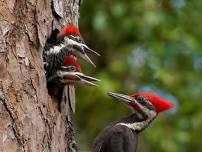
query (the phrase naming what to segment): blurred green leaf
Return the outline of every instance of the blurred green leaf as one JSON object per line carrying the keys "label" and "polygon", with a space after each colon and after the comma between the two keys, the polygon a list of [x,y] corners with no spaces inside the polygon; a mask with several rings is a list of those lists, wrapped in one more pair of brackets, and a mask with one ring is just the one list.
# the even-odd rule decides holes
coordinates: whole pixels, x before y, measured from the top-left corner
{"label": "blurred green leaf", "polygon": [[97,133],[112,121],[131,113],[126,107],[121,104],[117,103],[105,94],[109,91],[114,91],[129,94],[136,91],[143,86],[148,86],[156,90],[160,90],[166,94],[172,95],[178,107],[174,113],[170,113],[160,114],[156,120],[140,136],[140,140],[138,150],[144,152],[150,151],[161,152],[202,152],[201,135],[202,130],[202,112],[201,108],[202,104],[202,36],[202,24],[200,20],[202,17],[202,1],[172,0],[162,0],[158,1],[154,0],[128,0],[127,2],[119,0],[101,1],[88,0],[84,2],[81,8],[80,28],[87,44],[98,51],[102,56],[98,58],[93,58],[97,65],[97,68],[93,68],[87,65],[83,66],[83,72],[89,75],[93,75],[102,80],[97,88],[81,86],[77,88],[77,109],[75,117],[75,122],[78,127],[78,131],[77,135],[82,146],[88,151]]}

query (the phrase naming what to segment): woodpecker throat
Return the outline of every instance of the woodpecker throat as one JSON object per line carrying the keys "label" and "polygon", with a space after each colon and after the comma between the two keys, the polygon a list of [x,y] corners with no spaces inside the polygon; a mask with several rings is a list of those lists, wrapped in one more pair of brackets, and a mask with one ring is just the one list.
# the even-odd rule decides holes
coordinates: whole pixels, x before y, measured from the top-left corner
{"label": "woodpecker throat", "polygon": [[142,115],[138,113],[134,113],[134,114],[126,118],[122,119],[123,120],[115,125],[120,125],[125,126],[133,130],[134,131],[138,132],[142,131],[149,126],[150,123],[154,120],[157,115],[155,112],[151,111],[148,113],[149,117],[145,119],[144,119]]}

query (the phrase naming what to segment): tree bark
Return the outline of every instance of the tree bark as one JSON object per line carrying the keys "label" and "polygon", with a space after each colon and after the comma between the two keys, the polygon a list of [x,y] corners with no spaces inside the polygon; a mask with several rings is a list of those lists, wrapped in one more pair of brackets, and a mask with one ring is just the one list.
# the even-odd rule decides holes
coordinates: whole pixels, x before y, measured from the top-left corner
{"label": "tree bark", "polygon": [[52,100],[48,94],[46,86],[46,80],[43,68],[43,64],[42,53],[44,45],[52,30],[56,28],[61,29],[61,27],[69,23],[78,24],[79,8],[79,0],[0,0],[0,152],[67,152],[71,151],[74,143],[71,119],[72,113],[69,106],[69,100],[74,100],[74,86],[67,86],[66,91],[63,97],[61,113],[58,110],[58,106],[56,102]]}

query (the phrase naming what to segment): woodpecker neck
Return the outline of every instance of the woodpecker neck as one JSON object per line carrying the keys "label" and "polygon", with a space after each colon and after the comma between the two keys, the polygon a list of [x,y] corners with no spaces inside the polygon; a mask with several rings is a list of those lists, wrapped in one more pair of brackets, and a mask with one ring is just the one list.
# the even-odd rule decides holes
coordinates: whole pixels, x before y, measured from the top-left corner
{"label": "woodpecker neck", "polygon": [[133,114],[128,117],[124,118],[115,125],[122,125],[127,127],[131,129],[136,132],[140,132],[142,131],[149,126],[150,123],[156,118],[157,114],[155,111],[150,111],[150,114],[148,115],[147,116],[136,112],[136,113]]}

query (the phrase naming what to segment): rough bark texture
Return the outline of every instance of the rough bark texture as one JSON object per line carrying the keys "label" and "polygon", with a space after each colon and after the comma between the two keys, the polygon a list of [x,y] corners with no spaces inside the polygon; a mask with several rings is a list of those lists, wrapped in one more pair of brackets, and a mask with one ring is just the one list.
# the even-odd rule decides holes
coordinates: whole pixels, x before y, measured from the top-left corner
{"label": "rough bark texture", "polygon": [[49,96],[47,92],[45,74],[44,75],[42,56],[43,47],[52,30],[56,28],[61,29],[62,26],[69,23],[73,23],[77,25],[78,19],[78,0],[0,0],[0,151],[5,152],[66,152],[71,150],[73,134],[72,135],[71,113],[69,106],[68,100],[74,100],[74,90],[73,86],[68,86],[62,102],[62,109],[61,114],[58,110],[57,105]]}

